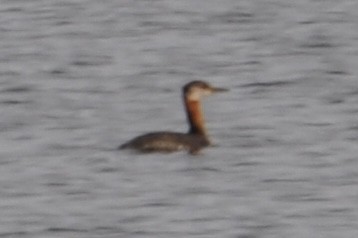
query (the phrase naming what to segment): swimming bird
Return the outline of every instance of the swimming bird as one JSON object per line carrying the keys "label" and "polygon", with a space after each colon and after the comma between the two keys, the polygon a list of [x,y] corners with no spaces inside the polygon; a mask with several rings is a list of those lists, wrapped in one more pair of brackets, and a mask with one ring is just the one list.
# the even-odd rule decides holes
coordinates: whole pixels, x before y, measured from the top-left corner
{"label": "swimming bird", "polygon": [[224,88],[213,87],[209,83],[202,81],[193,81],[188,83],[182,88],[183,100],[184,105],[189,126],[189,129],[187,133],[172,132],[168,131],[152,132],[137,137],[119,146],[119,149],[134,149],[143,152],[172,152],[180,150],[185,150],[192,154],[197,154],[203,148],[212,144],[209,137],[207,131],[201,105],[201,100],[203,96],[207,96],[219,92],[229,91]]}

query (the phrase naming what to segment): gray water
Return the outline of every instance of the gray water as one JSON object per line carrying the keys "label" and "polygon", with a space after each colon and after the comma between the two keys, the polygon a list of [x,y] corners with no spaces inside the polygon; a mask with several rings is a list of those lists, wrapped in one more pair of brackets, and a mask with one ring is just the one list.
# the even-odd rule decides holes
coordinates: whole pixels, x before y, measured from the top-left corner
{"label": "gray water", "polygon": [[[354,0],[297,1],[277,0],[208,0],[202,1],[180,0],[124,1],[68,0],[0,0],[0,214],[0,237],[194,237],[258,238],[262,237],[319,238],[341,237],[352,238],[358,237],[358,66],[358,2]],[[194,79],[203,79],[217,86],[230,88],[230,92],[207,98],[204,103],[208,130],[216,146],[205,149],[198,157],[183,153],[142,155],[115,149],[118,145],[139,134],[154,130],[187,131],[181,100],[180,86]]]}

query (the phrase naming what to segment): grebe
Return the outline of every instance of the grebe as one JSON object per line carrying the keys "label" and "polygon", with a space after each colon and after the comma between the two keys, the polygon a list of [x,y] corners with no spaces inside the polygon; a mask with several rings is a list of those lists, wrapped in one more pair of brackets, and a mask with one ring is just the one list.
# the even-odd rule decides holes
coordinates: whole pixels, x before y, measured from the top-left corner
{"label": "grebe", "polygon": [[128,148],[138,150],[144,152],[171,152],[181,150],[187,150],[189,153],[194,154],[198,153],[202,148],[210,145],[211,143],[206,130],[205,123],[201,107],[201,100],[202,96],[206,96],[214,93],[227,91],[227,89],[214,87],[203,81],[193,81],[183,86],[183,97],[187,118],[189,125],[189,130],[187,133],[167,132],[166,131],[160,132],[154,132],[142,135],[135,138],[126,143],[119,146],[119,149],[124,149]]}

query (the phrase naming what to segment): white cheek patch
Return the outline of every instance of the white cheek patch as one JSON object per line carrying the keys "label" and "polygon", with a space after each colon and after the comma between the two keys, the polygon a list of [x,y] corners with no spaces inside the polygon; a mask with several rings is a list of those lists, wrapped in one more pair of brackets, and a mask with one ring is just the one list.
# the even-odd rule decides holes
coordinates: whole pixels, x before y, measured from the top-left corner
{"label": "white cheek patch", "polygon": [[202,92],[200,90],[196,89],[192,89],[189,93],[188,95],[188,99],[192,101],[196,101],[200,100],[201,96],[202,96]]}
{"label": "white cheek patch", "polygon": [[196,88],[193,88],[188,94],[188,99],[192,101],[198,101],[200,100],[202,96],[206,96],[211,94],[213,93],[209,90],[205,90]]}

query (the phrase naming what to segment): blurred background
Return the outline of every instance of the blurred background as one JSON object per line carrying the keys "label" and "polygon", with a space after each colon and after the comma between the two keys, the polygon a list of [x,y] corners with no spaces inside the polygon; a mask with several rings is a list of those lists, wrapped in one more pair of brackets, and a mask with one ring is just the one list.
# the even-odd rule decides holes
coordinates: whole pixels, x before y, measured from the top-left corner
{"label": "blurred background", "polygon": [[[358,2],[354,0],[301,0],[297,1],[275,0],[208,0],[204,1],[174,0],[0,0],[0,237],[201,237],[260,238],[279,237],[352,238],[358,236],[358,144]],[[187,131],[187,127],[181,99],[181,86],[196,79],[207,81],[216,86],[229,88],[230,92],[207,98],[204,107],[208,130],[216,146],[205,149],[200,156],[192,156],[185,153],[140,155],[116,150],[118,145],[139,134],[155,130]]]}

